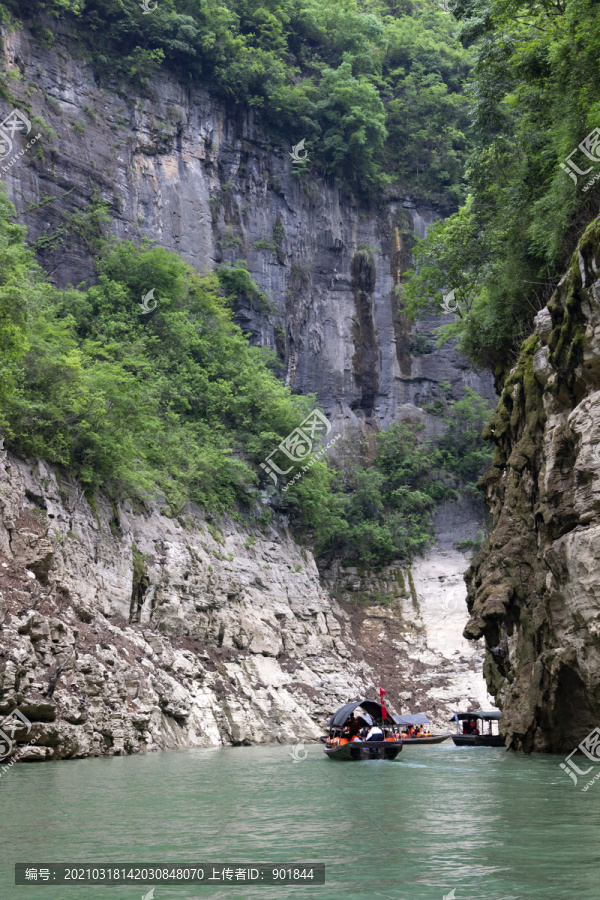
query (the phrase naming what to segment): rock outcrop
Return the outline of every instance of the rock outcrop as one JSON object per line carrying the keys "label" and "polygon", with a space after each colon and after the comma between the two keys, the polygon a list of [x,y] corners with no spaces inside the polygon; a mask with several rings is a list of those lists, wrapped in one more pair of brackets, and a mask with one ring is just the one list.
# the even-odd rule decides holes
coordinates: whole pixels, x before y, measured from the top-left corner
{"label": "rock outcrop", "polygon": [[135,752],[159,748],[316,739],[330,710],[369,686],[371,672],[349,658],[343,639],[345,615],[320,587],[315,561],[281,530],[242,530],[229,521],[221,529],[188,510],[177,522],[156,512],[137,513],[128,505],[119,508],[100,497],[87,499],[41,462],[31,467],[11,457],[1,466],[0,585],[2,630],[0,668],[0,712],[18,707],[34,724],[35,757],[70,757]]}
{"label": "rock outcrop", "polygon": [[436,724],[446,726],[450,711],[462,702],[476,702],[484,692],[477,650],[461,644],[458,634],[467,618],[458,573],[467,564],[462,553],[453,561],[455,593],[445,605],[440,585],[449,575],[449,566],[430,570],[426,559],[414,574],[395,567],[376,576],[347,572],[339,580],[339,602],[322,587],[312,554],[296,544],[283,526],[210,522],[190,507],[176,521],[157,512],[113,504],[101,496],[85,498],[75,484],[41,462],[28,463],[0,453],[0,716],[17,708],[34,724],[25,739],[36,743],[19,753],[19,760],[53,759],[227,743],[294,742],[317,739],[330,712],[351,697],[376,696],[380,681],[386,685],[391,708],[430,711]]}
{"label": "rock outcrop", "polygon": [[486,680],[503,711],[502,727],[512,747],[527,750],[565,751],[573,749],[600,722],[600,226],[597,220],[586,231],[569,269],[547,307],[536,316],[535,334],[524,343],[518,363],[507,378],[498,409],[486,431],[496,446],[494,465],[482,480],[495,523],[488,542],[468,573],[470,620],[465,633],[472,638],[486,637]]}

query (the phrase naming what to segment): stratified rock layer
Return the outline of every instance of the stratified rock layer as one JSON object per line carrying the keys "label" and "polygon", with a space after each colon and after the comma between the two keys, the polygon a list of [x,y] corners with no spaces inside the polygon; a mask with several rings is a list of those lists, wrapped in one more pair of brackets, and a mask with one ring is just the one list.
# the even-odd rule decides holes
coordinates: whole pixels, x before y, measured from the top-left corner
{"label": "stratified rock layer", "polygon": [[369,672],[351,660],[342,639],[344,614],[320,587],[314,560],[280,530],[244,532],[230,523],[218,529],[192,513],[177,522],[156,512],[143,514],[96,498],[90,503],[42,463],[31,466],[5,455],[1,468],[0,533],[0,712],[18,708],[34,722],[35,756],[71,757],[185,746],[316,739],[329,712],[370,685]]}
{"label": "stratified rock layer", "polygon": [[496,447],[494,465],[482,481],[495,522],[491,537],[467,575],[471,617],[465,633],[471,638],[486,637],[486,679],[503,711],[502,728],[512,746],[526,750],[568,751],[599,724],[600,714],[600,228],[597,221],[587,229],[569,269],[548,306],[537,315],[535,334],[523,345],[519,362],[506,381],[499,407],[487,430]]}
{"label": "stratified rock layer", "polygon": [[[153,511],[113,504],[100,496],[84,498],[77,486],[40,461],[29,463],[0,452],[0,716],[17,708],[34,724],[29,734],[16,736],[36,743],[18,757],[21,761],[143,752],[147,750],[234,743],[299,742],[318,738],[331,712],[350,699],[377,695],[382,682],[393,710],[430,712],[435,723],[444,726],[453,708],[482,696],[479,649],[461,645],[457,628],[467,619],[457,574],[467,565],[464,558],[423,560],[415,570],[416,589],[410,572],[394,567],[377,574],[337,573],[339,603],[322,587],[312,554],[298,546],[281,523],[278,527],[208,521],[190,507],[177,521]],[[452,581],[450,602],[445,603],[441,581]]]}

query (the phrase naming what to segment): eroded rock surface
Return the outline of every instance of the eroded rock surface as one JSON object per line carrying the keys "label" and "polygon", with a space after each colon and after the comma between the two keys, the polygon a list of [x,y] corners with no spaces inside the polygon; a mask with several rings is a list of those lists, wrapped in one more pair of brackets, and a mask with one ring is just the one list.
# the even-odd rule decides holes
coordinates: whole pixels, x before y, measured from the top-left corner
{"label": "eroded rock surface", "polygon": [[274,741],[293,742],[317,738],[329,711],[370,686],[371,670],[350,659],[344,641],[345,615],[321,588],[313,558],[297,546],[283,530],[243,531],[231,523],[219,529],[192,513],[178,522],[156,513],[135,513],[130,507],[118,508],[98,497],[92,504],[42,463],[30,466],[5,454],[0,469],[0,619],[4,622],[0,636],[0,712],[7,712],[18,706],[35,724],[30,736],[37,739],[36,757],[71,757],[185,746]]}
{"label": "eroded rock surface", "polygon": [[[295,742],[317,739],[330,713],[349,699],[377,695],[380,682],[385,685],[391,709],[428,711],[436,725],[447,727],[447,718],[462,698],[477,698],[482,682],[476,648],[467,659],[460,648],[457,626],[448,630],[444,616],[454,614],[465,625],[464,592],[457,576],[457,607],[428,610],[429,598],[439,596],[438,570],[415,568],[416,589],[410,572],[395,567],[365,578],[352,570],[335,573],[334,586],[339,602],[322,586],[312,554],[298,546],[283,527],[243,527],[226,520],[217,526],[190,508],[177,520],[129,506],[116,506],[99,496],[87,500],[74,485],[42,462],[28,463],[2,453],[0,461],[0,714],[19,708],[34,724],[26,739],[37,742],[19,759],[34,760],[143,752],[148,750],[230,743]],[[466,559],[460,553],[455,563],[464,568]]]}
{"label": "eroded rock surface", "polygon": [[489,541],[468,574],[470,619],[466,632],[472,638],[486,637],[486,678],[503,711],[502,728],[513,747],[529,750],[571,751],[600,722],[600,278],[600,230],[597,220],[587,231],[567,273],[548,306],[537,315],[535,334],[524,345],[519,362],[508,378],[496,413],[487,430],[496,447],[494,464],[483,481],[495,524]]}

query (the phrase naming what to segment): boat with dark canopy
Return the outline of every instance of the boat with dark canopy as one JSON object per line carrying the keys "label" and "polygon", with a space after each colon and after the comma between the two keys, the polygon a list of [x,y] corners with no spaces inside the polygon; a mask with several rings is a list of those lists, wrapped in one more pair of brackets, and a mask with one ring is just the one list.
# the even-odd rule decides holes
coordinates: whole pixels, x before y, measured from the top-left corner
{"label": "boat with dark canopy", "polygon": [[[393,760],[402,751],[402,741],[394,739],[391,714],[376,701],[368,700],[359,700],[344,705],[329,719],[327,725],[329,732],[324,749],[325,754],[331,759],[341,761],[378,759]],[[360,739],[351,740],[344,736],[344,730],[349,724],[350,718],[359,708],[363,711],[353,717],[368,728],[375,724],[382,729],[384,741],[367,741]]]}
{"label": "boat with dark canopy", "polygon": [[[498,732],[493,733],[493,723],[498,722],[502,713],[498,710],[487,711],[477,710],[472,712],[456,712],[450,721],[455,721],[457,725],[457,733],[452,735],[452,739],[455,745],[463,746],[505,747],[504,740]],[[474,719],[479,733],[466,730]],[[483,734],[483,725],[488,722],[488,732]],[[460,729],[460,722],[466,723],[466,729],[464,723],[462,731]]]}
{"label": "boat with dark canopy", "polygon": [[[427,745],[440,743],[452,736],[450,732],[444,733],[426,733],[419,735],[411,735],[400,732],[403,746],[408,745]],[[431,722],[425,714],[400,715],[391,715],[393,721],[399,729],[413,726],[418,727],[427,725]]]}

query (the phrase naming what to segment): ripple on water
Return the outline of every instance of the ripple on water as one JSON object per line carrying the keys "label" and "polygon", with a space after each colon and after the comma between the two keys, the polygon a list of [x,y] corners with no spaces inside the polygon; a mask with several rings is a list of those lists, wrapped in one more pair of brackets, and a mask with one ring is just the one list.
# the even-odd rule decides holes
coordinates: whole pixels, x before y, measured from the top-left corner
{"label": "ripple on water", "polygon": [[[494,749],[455,748],[451,745],[405,749],[396,762],[335,763],[325,758],[321,746],[307,745],[307,758],[294,763],[289,748],[279,746],[188,751],[133,757],[15,766],[0,779],[0,801],[4,823],[0,897],[39,900],[41,888],[11,886],[14,861],[133,862],[326,862],[326,886],[224,889],[173,886],[156,888],[155,900],[196,898],[215,894],[218,900],[315,896],[328,900],[387,897],[397,900],[440,900],[454,888],[456,900],[597,900],[598,849],[600,834],[600,784],[584,794],[559,774],[560,756],[524,757]],[[66,899],[139,898],[143,892],[135,887],[95,887],[70,889]],[[43,888],[43,900],[65,900],[65,888]]]}

